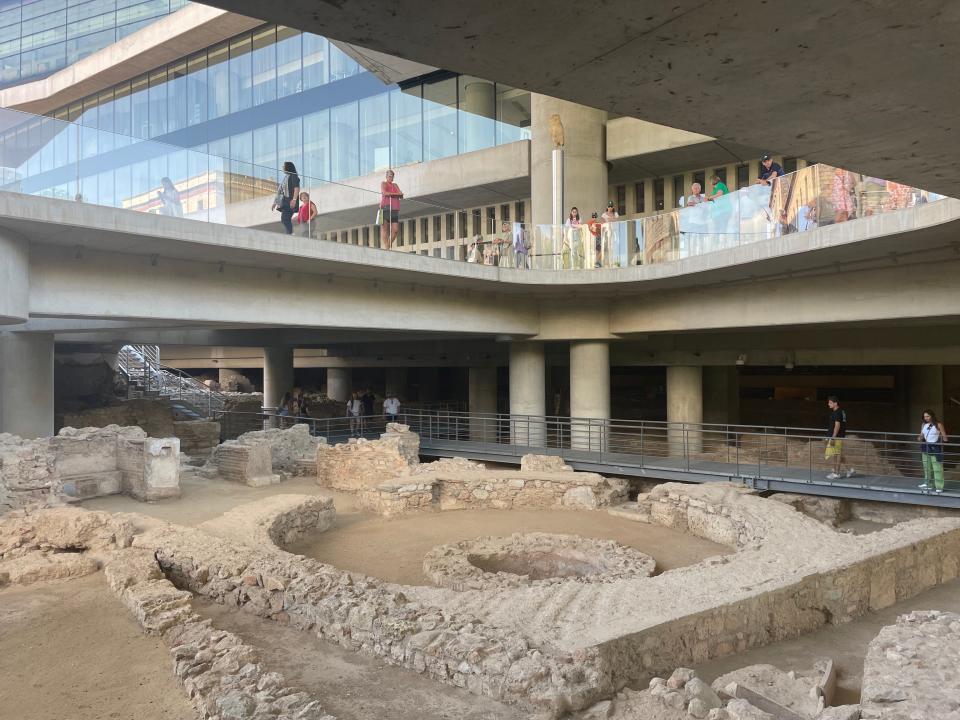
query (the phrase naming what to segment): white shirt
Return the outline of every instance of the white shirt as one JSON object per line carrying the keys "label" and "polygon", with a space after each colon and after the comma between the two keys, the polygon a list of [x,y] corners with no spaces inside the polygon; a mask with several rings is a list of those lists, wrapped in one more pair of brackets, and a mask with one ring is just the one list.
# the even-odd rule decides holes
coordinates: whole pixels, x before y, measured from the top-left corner
{"label": "white shirt", "polygon": [[348,401],[347,406],[348,412],[353,416],[359,416],[361,412],[362,406],[360,399],[352,399]]}
{"label": "white shirt", "polygon": [[400,403],[398,399],[394,397],[390,397],[385,399],[383,405],[384,413],[388,415],[395,415],[399,413]]}
{"label": "white shirt", "polygon": [[939,429],[937,425],[933,423],[924,423],[922,427],[922,434],[925,440],[929,444],[934,444],[939,443],[941,438]]}

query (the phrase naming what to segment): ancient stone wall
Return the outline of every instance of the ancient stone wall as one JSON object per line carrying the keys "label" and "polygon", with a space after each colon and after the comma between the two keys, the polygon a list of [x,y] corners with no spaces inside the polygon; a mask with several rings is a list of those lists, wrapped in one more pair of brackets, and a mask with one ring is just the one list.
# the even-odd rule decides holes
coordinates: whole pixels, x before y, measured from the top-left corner
{"label": "ancient stone wall", "polygon": [[239,436],[235,442],[245,445],[263,445],[269,447],[273,472],[293,474],[297,471],[298,463],[303,460],[315,461],[318,447],[326,444],[325,439],[311,436],[309,426],[305,424],[298,424],[286,429],[272,429],[247,432]]}
{"label": "ancient stone wall", "polygon": [[209,454],[220,442],[221,427],[219,422],[210,420],[185,420],[173,422],[173,435],[179,439],[181,452],[191,456],[204,456]]}
{"label": "ancient stone wall", "polygon": [[108,426],[104,428],[63,428],[57,436],[28,440],[9,435],[0,435],[0,509],[19,508],[35,504],[50,504],[127,491],[139,499],[150,500],[179,495],[179,441],[175,438],[148,438],[140,428]]}
{"label": "ancient stone wall", "polygon": [[218,517],[200,524],[199,529],[214,535],[259,547],[274,545],[280,548],[284,548],[306,534],[326,531],[333,525],[336,513],[332,499],[312,495],[282,494],[268,497],[254,503],[242,504]]}
{"label": "ancient stone wall", "polygon": [[141,427],[147,435],[154,437],[171,437],[175,435],[172,409],[168,400],[160,398],[148,399],[144,398],[120,401],[115,404],[63,415],[63,423],[65,427],[83,428],[88,427],[106,427],[110,425]]}
{"label": "ancient stone wall", "polygon": [[281,478],[272,471],[270,449],[268,445],[244,445],[234,441],[229,441],[217,447],[209,464],[204,471],[217,474],[224,479],[256,487],[279,483]]}
{"label": "ancient stone wall", "polygon": [[220,417],[221,427],[221,436],[224,440],[235,439],[245,433],[263,429],[263,417],[259,414],[262,412],[263,398],[261,393],[240,393],[234,394],[226,393],[224,401],[224,407],[225,413]]}
{"label": "ancient stone wall", "polygon": [[406,470],[419,463],[419,437],[406,426],[390,423],[380,439],[371,441],[353,438],[349,442],[332,446],[318,445],[316,462],[318,482],[321,486],[354,492],[376,487],[387,479],[399,476]]}

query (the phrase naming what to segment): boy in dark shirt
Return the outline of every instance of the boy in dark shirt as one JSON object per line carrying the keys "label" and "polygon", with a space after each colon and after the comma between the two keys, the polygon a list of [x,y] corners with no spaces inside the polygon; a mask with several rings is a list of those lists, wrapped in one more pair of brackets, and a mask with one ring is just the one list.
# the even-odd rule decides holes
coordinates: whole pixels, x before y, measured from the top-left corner
{"label": "boy in dark shirt", "polygon": [[[833,469],[826,479],[833,480],[839,479],[842,475],[841,470],[844,463],[843,450],[843,439],[846,433],[847,416],[845,412],[840,406],[837,396],[830,395],[827,402],[830,414],[825,453],[825,460],[833,462]],[[848,478],[856,474],[854,469],[848,468],[845,474]]]}

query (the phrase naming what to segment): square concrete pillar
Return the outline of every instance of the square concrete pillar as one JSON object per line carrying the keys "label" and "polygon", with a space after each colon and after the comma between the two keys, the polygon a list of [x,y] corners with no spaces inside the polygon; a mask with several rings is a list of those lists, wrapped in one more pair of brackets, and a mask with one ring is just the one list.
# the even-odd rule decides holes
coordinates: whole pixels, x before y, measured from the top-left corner
{"label": "square concrete pillar", "polygon": [[0,432],[6,432],[26,438],[52,436],[54,432],[54,335],[48,334],[1,332],[0,337]]}
{"label": "square concrete pillar", "polygon": [[702,451],[703,393],[703,375],[701,366],[669,366],[666,373],[667,390],[668,447],[671,457],[681,457]]}

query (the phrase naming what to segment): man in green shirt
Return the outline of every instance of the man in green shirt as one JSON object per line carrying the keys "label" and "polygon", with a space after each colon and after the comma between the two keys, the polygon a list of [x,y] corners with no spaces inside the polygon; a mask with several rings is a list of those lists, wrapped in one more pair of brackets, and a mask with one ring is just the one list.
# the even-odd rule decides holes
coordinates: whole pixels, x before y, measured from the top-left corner
{"label": "man in green shirt", "polygon": [[729,193],[729,190],[727,186],[718,175],[715,174],[710,178],[713,186],[713,193],[706,198],[709,200],[714,200]]}
{"label": "man in green shirt", "polygon": [[709,231],[711,235],[709,245],[712,249],[720,249],[735,244],[737,228],[735,222],[736,218],[731,203],[736,201],[731,197],[731,201],[723,201],[723,197],[728,195],[730,191],[719,175],[715,173],[711,178],[713,191],[706,199],[714,203],[710,207]]}

